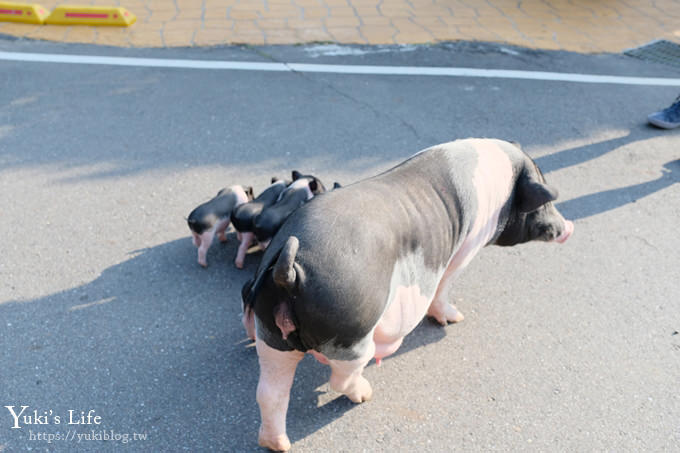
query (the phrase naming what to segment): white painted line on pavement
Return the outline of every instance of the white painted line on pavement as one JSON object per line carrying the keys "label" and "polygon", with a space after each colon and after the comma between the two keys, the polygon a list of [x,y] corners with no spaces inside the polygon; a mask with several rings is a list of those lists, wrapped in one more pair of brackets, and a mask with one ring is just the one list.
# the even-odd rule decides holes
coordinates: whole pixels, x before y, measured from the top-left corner
{"label": "white painted line on pavement", "polygon": [[262,71],[374,75],[444,76],[453,77],[468,77],[572,82],[581,83],[662,86],[680,86],[680,78],[637,77],[533,71],[486,69],[450,67],[389,66],[316,64],[203,60],[117,57],[10,52],[0,51],[0,60],[49,63],[103,65],[170,68]]}

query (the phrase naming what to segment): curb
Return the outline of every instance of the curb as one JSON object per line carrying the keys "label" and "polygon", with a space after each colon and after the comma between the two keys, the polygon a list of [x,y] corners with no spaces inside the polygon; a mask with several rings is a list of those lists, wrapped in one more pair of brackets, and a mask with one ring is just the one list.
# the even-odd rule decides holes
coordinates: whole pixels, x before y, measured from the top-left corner
{"label": "curb", "polygon": [[35,24],[43,24],[49,13],[46,7],[36,4],[23,4],[7,2],[0,2],[0,21],[17,22]]}
{"label": "curb", "polygon": [[0,21],[31,23],[32,24],[63,25],[115,26],[128,27],[136,22],[136,16],[125,8],[110,6],[70,5],[57,6],[50,14],[45,7],[40,5],[5,2],[0,2]]}

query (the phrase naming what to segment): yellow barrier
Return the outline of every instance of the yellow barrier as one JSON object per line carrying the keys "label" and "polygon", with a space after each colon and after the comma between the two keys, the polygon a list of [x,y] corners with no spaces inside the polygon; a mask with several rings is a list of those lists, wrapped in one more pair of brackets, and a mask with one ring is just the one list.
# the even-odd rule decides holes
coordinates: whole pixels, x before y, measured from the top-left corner
{"label": "yellow barrier", "polygon": [[70,25],[119,26],[129,26],[136,22],[136,16],[124,8],[120,7],[114,7],[67,5],[63,5],[55,8],[45,21],[46,24]]}
{"label": "yellow barrier", "polygon": [[0,21],[20,22],[24,23],[41,24],[45,21],[49,14],[48,10],[43,6],[35,4],[23,4],[7,2],[0,2]]}

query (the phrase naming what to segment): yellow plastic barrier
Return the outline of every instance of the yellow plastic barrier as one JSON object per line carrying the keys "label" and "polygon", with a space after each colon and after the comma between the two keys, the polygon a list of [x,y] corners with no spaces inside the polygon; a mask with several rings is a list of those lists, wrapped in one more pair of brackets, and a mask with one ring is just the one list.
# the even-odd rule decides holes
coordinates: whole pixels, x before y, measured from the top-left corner
{"label": "yellow plastic barrier", "polygon": [[136,22],[136,16],[124,8],[120,7],[115,7],[67,5],[62,5],[55,8],[45,21],[46,24],[70,25],[116,26],[129,26]]}
{"label": "yellow plastic barrier", "polygon": [[0,21],[20,22],[24,23],[41,24],[45,21],[49,14],[48,10],[43,6],[35,4],[23,4],[7,2],[0,2]]}

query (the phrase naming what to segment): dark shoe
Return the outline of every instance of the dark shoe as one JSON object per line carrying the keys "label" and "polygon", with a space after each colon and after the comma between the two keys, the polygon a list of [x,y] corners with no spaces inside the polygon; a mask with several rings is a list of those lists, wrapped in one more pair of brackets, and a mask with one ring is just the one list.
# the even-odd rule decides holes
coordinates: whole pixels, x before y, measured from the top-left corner
{"label": "dark shoe", "polygon": [[648,116],[648,122],[657,127],[667,129],[672,129],[680,126],[680,95],[672,105],[662,111],[654,112]]}

